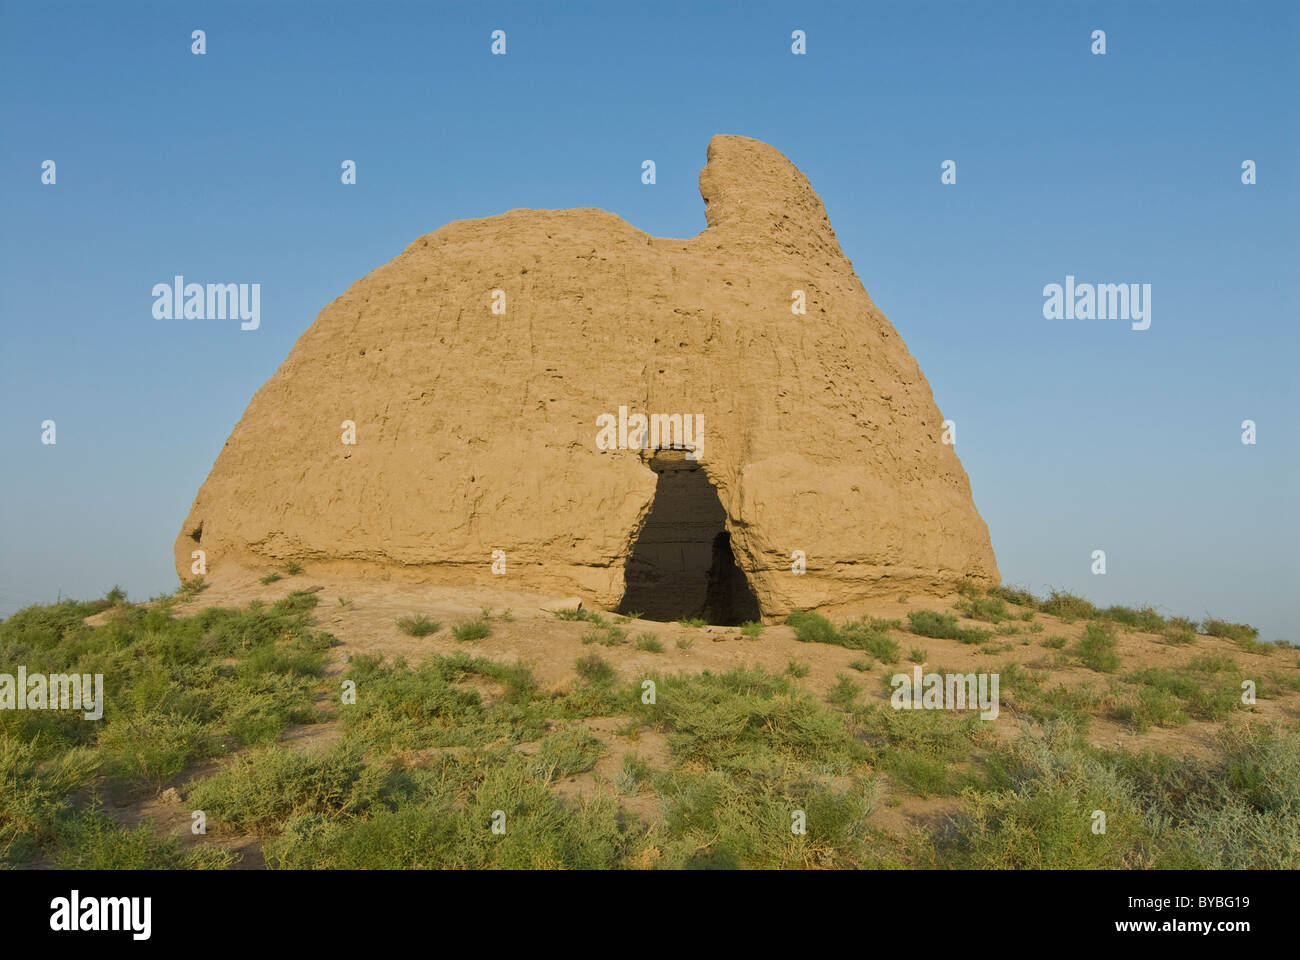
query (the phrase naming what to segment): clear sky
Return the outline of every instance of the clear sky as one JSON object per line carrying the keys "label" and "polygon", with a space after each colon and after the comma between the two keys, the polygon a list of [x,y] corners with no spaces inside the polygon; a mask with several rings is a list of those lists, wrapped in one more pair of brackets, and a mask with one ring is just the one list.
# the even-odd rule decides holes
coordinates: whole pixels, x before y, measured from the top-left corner
{"label": "clear sky", "polygon": [[[90,2],[0,1],[0,615],[56,595],[97,596],[117,582],[138,599],[176,587],[170,546],[200,484],[247,403],[324,305],[419,236],[448,222],[523,207],[604,207],[654,235],[692,236],[705,226],[697,179],[712,134],[741,133],[774,144],[809,176],[868,291],[911,347],[949,419],[1006,582],[1070,589],[1102,603],[1154,604],[1167,613],[1251,621],[1269,638],[1300,640],[1300,389],[1297,385],[1299,5],[1293,3],[1027,2],[677,3]],[[229,321],[155,320],[150,289],[178,273],[202,282],[260,282],[262,328],[246,333]],[[1082,282],[1151,284],[1151,329],[1134,332],[1124,320],[1044,320],[1043,287],[1070,274]],[[490,55],[492,30],[506,30],[507,55]],[[807,31],[807,55],[791,54],[792,30]],[[340,184],[342,161],[357,162],[357,185]],[[1092,550],[1106,550],[1107,575],[1091,574]],[[657,184],[641,184],[642,160],[657,162]],[[206,30],[206,55],[191,54],[192,30]],[[1242,420],[1257,422],[1257,444],[1241,443]],[[57,444],[41,444],[43,420],[57,422]],[[957,184],[941,184],[942,161],[956,161]],[[1094,29],[1106,31],[1106,55],[1090,53]],[[42,161],[56,161],[56,184],[41,184]],[[1243,160],[1256,162],[1257,184],[1241,183]]]}

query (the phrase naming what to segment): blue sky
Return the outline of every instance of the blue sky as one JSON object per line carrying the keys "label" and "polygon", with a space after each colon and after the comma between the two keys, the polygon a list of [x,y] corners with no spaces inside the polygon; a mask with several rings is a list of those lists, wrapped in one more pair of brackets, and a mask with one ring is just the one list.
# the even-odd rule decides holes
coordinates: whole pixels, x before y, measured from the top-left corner
{"label": "blue sky", "polygon": [[[1241,619],[1300,642],[1298,284],[1297,90],[1300,7],[1290,3],[521,3],[0,3],[0,445],[0,614],[61,594],[94,597],[119,582],[136,598],[175,588],[170,545],[202,480],[246,404],[325,304],[420,235],[451,221],[522,207],[602,207],[655,235],[692,236],[705,226],[697,179],[712,134],[741,133],[774,144],[808,174],[869,293],[903,336],[958,429],[958,447],[1007,582],[1074,589],[1101,603],[1153,603],[1168,613]],[[262,329],[246,334],[227,321],[154,320],[150,289],[178,272],[198,281],[262,283]],[[1042,287],[1069,274],[1083,281],[1152,284],[1152,328],[1138,333],[1119,320],[1044,320]],[[491,30],[507,31],[507,56],[489,55]],[[357,186],[339,184],[342,160],[357,161]],[[207,31],[207,55],[190,54],[191,30]],[[1092,550],[1107,551],[1107,575],[1090,574]],[[940,163],[957,161],[957,185],[940,184]],[[57,421],[57,445],[40,444],[40,423]],[[1240,443],[1240,422],[1257,421],[1257,445]],[[807,31],[807,55],[790,54],[793,29]],[[1092,30],[1106,30],[1107,54],[1090,54]],[[640,183],[642,160],[656,160],[657,184]],[[1257,162],[1257,185],[1240,183],[1245,159]],[[57,162],[57,184],[39,182],[45,159]]]}

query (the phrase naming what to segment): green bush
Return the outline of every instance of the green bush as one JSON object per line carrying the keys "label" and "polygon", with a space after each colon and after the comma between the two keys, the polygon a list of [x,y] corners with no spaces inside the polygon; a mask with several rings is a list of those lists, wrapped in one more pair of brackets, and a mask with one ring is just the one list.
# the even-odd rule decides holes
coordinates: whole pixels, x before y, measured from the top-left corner
{"label": "green bush", "polygon": [[580,677],[592,683],[607,683],[613,680],[615,676],[615,671],[613,667],[597,654],[594,653],[578,659],[575,663],[575,670]]}
{"label": "green bush", "polygon": [[839,640],[836,630],[830,621],[822,615],[804,611],[797,610],[788,615],[785,622],[794,629],[796,637],[800,642],[837,644]]}
{"label": "green bush", "polygon": [[1114,672],[1120,667],[1120,659],[1116,652],[1117,644],[1113,627],[1107,623],[1091,622],[1085,625],[1084,633],[1073,649],[1074,655],[1086,666],[1100,672]]}
{"label": "green bush", "polygon": [[1097,608],[1088,600],[1070,593],[1053,589],[1048,598],[1038,605],[1041,612],[1057,616],[1068,622],[1078,619],[1094,619],[1098,614]]}
{"label": "green bush", "polygon": [[423,637],[436,633],[440,628],[442,624],[431,620],[424,614],[400,617],[395,621],[400,631],[408,636]]}
{"label": "green bush", "polygon": [[492,632],[490,624],[482,616],[459,622],[453,626],[452,633],[456,640],[462,642],[473,642],[488,637]]}
{"label": "green bush", "polygon": [[993,636],[989,631],[961,627],[954,615],[928,610],[918,610],[908,614],[909,630],[918,635],[938,639],[954,639],[967,644],[977,644],[985,642]]}
{"label": "green bush", "polygon": [[1157,633],[1163,631],[1166,626],[1165,618],[1153,608],[1149,606],[1138,609],[1122,606],[1110,606],[1100,612],[1099,617],[1146,632]]}
{"label": "green bush", "polygon": [[573,725],[551,734],[541,740],[533,769],[535,774],[550,780],[590,770],[605,751],[603,742],[581,726]]}

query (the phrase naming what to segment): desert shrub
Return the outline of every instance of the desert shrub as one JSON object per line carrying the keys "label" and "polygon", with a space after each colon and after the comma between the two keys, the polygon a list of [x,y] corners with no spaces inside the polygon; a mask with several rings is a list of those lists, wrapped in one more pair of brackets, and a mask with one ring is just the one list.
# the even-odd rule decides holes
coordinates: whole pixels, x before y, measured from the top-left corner
{"label": "desert shrub", "polygon": [[[935,836],[936,865],[969,869],[1125,869],[1153,866],[1156,856],[1154,830],[1143,818],[1143,808],[1124,778],[1080,744],[1077,730],[1068,724],[1052,723],[1039,736],[1028,732],[1011,745],[996,747],[988,765],[989,784],[966,792],[970,810],[954,819],[951,828]],[[1093,811],[1102,810],[1107,817],[1105,833],[1093,833]]]}
{"label": "desert shrub", "polygon": [[1052,649],[1062,649],[1067,645],[1068,641],[1067,637],[1059,635],[1054,635],[1045,638],[1041,641],[1043,646]]}
{"label": "desert shrub", "polygon": [[758,621],[747,621],[741,625],[741,634],[747,637],[757,639],[764,631],[764,625]]}
{"label": "desert shrub", "polygon": [[801,642],[838,644],[839,638],[833,624],[824,616],[814,613],[797,610],[788,615],[785,622],[794,629],[796,638]]}
{"label": "desert shrub", "polygon": [[1175,696],[1184,702],[1186,712],[1196,719],[1207,720],[1222,720],[1241,708],[1241,681],[1244,677],[1235,661],[1222,655],[1206,655],[1193,659],[1181,667],[1147,668],[1133,672],[1128,678],[1132,682],[1156,689]]}
{"label": "desert shrub", "polygon": [[1099,612],[1099,616],[1107,620],[1147,632],[1161,632],[1166,626],[1165,618],[1153,608],[1149,606],[1138,609],[1124,606],[1110,606]]}
{"label": "desert shrub", "polygon": [[838,629],[824,616],[804,611],[793,611],[785,621],[795,630],[796,638],[802,642],[825,643],[868,652],[886,662],[896,662],[899,658],[899,644],[886,634],[885,630],[900,626],[898,621],[862,618],[842,624]]}
{"label": "desert shrub", "polygon": [[595,644],[610,647],[625,643],[627,638],[627,631],[611,624],[605,624],[597,626],[585,633],[581,639],[583,644]]}
{"label": "desert shrub", "polygon": [[[529,759],[515,756],[495,764],[470,788],[462,804],[441,787],[423,802],[406,802],[376,811],[367,816],[329,817],[306,814],[293,818],[279,837],[264,846],[270,867],[286,869],[608,869],[618,866],[635,847],[636,838],[619,826],[614,798],[604,793],[573,805],[564,804],[530,769]],[[492,833],[495,812],[504,812],[508,828],[504,834]]]}
{"label": "desert shrub", "polygon": [[982,597],[969,600],[957,605],[958,609],[968,617],[983,620],[997,624],[1011,617],[1004,603],[1001,599],[993,597]]}
{"label": "desert shrub", "polygon": [[1253,869],[1296,869],[1300,861],[1300,735],[1267,724],[1231,722],[1217,734],[1218,757],[1208,761],[1149,754],[1118,756],[1117,766],[1128,781],[1149,822],[1157,827],[1164,852],[1158,866],[1197,867],[1222,870]]}
{"label": "desert shrub", "polygon": [[626,795],[635,795],[649,779],[650,771],[647,763],[633,753],[628,753],[623,756],[620,768],[615,777],[615,785],[619,793]]}
{"label": "desert shrub", "polygon": [[991,587],[987,592],[988,596],[1014,605],[1033,608],[1038,608],[1038,599],[1026,589],[1007,585]]}
{"label": "desert shrub", "polygon": [[399,617],[395,622],[401,632],[409,636],[422,637],[436,633],[442,625],[423,614],[416,615]]}
{"label": "desert shrub", "polygon": [[861,691],[861,685],[845,674],[837,674],[836,683],[828,694],[828,699],[832,704],[846,709],[852,705]]}
{"label": "desert shrub", "polygon": [[491,627],[485,618],[479,617],[461,621],[453,625],[452,632],[456,640],[462,642],[471,642],[486,638],[492,633]]}
{"label": "desert shrub", "polygon": [[980,721],[975,713],[932,710],[901,710],[879,704],[855,711],[854,720],[858,735],[868,748],[874,764],[888,772],[891,778],[910,792],[920,796],[943,795],[956,792],[966,780],[953,764],[970,752],[972,738],[978,733]]}
{"label": "desert shrub", "polygon": [[533,768],[534,774],[550,780],[590,770],[605,751],[603,742],[582,726],[574,725],[562,729],[543,738],[540,742]]}
{"label": "desert shrub", "polygon": [[39,745],[0,735],[0,867],[18,866],[34,856],[41,845],[55,837],[60,824],[73,813],[73,794],[89,786],[93,781],[99,762],[93,751],[85,748],[73,748],[46,760]]}
{"label": "desert shrub", "polygon": [[156,788],[177,776],[194,760],[214,754],[215,748],[211,729],[193,718],[161,713],[151,713],[140,716],[122,719],[108,725],[100,735],[99,746],[108,768],[124,779],[145,783]]}
{"label": "desert shrub", "polygon": [[912,632],[922,636],[943,639],[956,639],[961,629],[955,617],[949,614],[928,610],[919,610],[908,613],[909,628]]}
{"label": "desert shrub", "polygon": [[670,751],[682,762],[705,763],[720,769],[751,768],[756,764],[780,760],[845,768],[855,751],[841,716],[798,688],[790,678],[755,668],[736,668],[725,672],[657,677],[657,696],[655,705],[637,704],[645,716],[665,730]]}
{"label": "desert shrub", "polygon": [[972,628],[962,628],[954,615],[928,610],[919,610],[908,613],[909,627],[910,631],[918,635],[938,639],[954,639],[966,644],[978,644],[986,641],[992,637],[990,632]]}
{"label": "desert shrub", "polygon": [[233,859],[229,852],[208,846],[201,846],[183,852],[176,837],[157,838],[149,825],[143,823],[134,829],[123,828],[94,806],[81,811],[61,824],[53,856],[54,866],[64,870],[143,870],[224,869],[230,866]]}
{"label": "desert shrub", "polygon": [[575,663],[575,670],[580,677],[592,683],[607,683],[613,680],[615,676],[615,670],[611,665],[597,654],[593,653],[578,659]]}
{"label": "desert shrub", "polygon": [[900,649],[899,644],[871,622],[860,620],[844,624],[837,635],[840,644],[850,649],[863,650],[885,663],[896,663],[900,657]]}
{"label": "desert shrub", "polygon": [[1239,644],[1244,642],[1251,643],[1258,639],[1258,629],[1248,624],[1239,624],[1215,618],[1207,618],[1203,625],[1203,632],[1208,635],[1231,640]]}
{"label": "desert shrub", "polygon": [[1041,612],[1057,616],[1068,622],[1078,619],[1091,619],[1096,617],[1098,613],[1097,608],[1090,601],[1070,593],[1053,589],[1048,598],[1038,605]]}
{"label": "desert shrub", "polygon": [[635,647],[640,650],[658,653],[663,651],[663,644],[653,634],[648,632],[638,635],[635,642]]}
{"label": "desert shrub", "polygon": [[1074,655],[1086,666],[1100,672],[1114,672],[1120,667],[1120,659],[1116,653],[1117,643],[1113,627],[1107,623],[1089,622],[1085,627],[1083,634],[1073,649]]}
{"label": "desert shrub", "polygon": [[[380,657],[354,656],[344,677],[356,683],[356,703],[347,706],[340,712],[345,740],[373,747],[419,748],[433,746],[477,746],[502,740],[512,742],[535,739],[544,728],[545,704],[532,698],[534,682],[525,666],[500,664],[463,654],[451,657],[431,656],[413,670],[402,659],[386,665]],[[486,708],[479,690],[465,682],[477,676],[504,684],[506,691],[504,702]]]}
{"label": "desert shrub", "polygon": [[1143,687],[1137,693],[1136,698],[1116,707],[1113,713],[1116,719],[1128,723],[1141,732],[1145,732],[1151,726],[1174,726],[1188,722],[1188,718],[1183,712],[1176,698],[1168,691],[1155,687]]}
{"label": "desert shrub", "polygon": [[676,622],[680,625],[695,628],[700,628],[708,625],[708,621],[699,617],[682,617]]}
{"label": "desert shrub", "polygon": [[1023,704],[1027,713],[1041,723],[1066,723],[1081,734],[1088,732],[1094,713],[1102,704],[1105,697],[1086,684],[1074,687],[1058,684],[1055,688],[1043,691],[1042,695],[1031,700],[1025,700]]}
{"label": "desert shrub", "polygon": [[207,812],[210,820],[239,831],[267,831],[294,816],[306,814],[331,817],[360,813],[377,801],[388,776],[386,768],[366,765],[359,749],[343,743],[322,754],[304,753],[280,746],[259,748],[233,758],[223,770],[189,786],[185,794],[187,804]]}
{"label": "desert shrub", "polygon": [[[868,819],[878,804],[879,788],[875,778],[855,777],[847,786],[793,782],[787,779],[738,778],[711,771],[700,773],[677,770],[657,776],[655,782],[665,807],[662,866],[671,869],[771,869],[851,867],[867,857]],[[807,835],[797,836],[791,832],[791,810],[805,810]]]}
{"label": "desert shrub", "polygon": [[574,609],[573,608],[551,611],[558,619],[568,621],[586,621],[599,624],[604,622],[599,613],[582,607]]}

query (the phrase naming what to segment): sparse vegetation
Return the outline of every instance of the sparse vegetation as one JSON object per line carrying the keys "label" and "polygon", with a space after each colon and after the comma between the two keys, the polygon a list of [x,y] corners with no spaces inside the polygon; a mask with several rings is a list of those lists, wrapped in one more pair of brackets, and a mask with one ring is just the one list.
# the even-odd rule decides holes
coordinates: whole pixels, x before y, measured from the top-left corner
{"label": "sparse vegetation", "polygon": [[594,653],[578,659],[575,663],[575,670],[580,677],[592,683],[609,683],[615,676],[615,672],[612,666],[598,654]]}
{"label": "sparse vegetation", "polygon": [[[868,681],[879,648],[898,661],[897,621],[793,618],[799,639],[863,651],[862,655],[802,648],[818,666],[792,659],[783,674],[754,667],[679,673],[654,671],[655,703],[640,700],[644,669],[623,679],[599,651],[575,659],[569,679],[542,686],[525,663],[494,661],[463,650],[414,662],[355,653],[327,676],[334,639],[311,622],[318,595],[301,592],[241,609],[208,608],[181,617],[180,595],[146,610],[110,593],[103,600],[29,608],[0,623],[0,664],[23,663],[31,671],[103,673],[105,717],[90,723],[71,711],[0,711],[0,867],[197,869],[233,866],[228,841],[254,839],[271,868],[759,868],[916,866],[971,869],[1136,868],[1294,869],[1300,865],[1300,733],[1264,721],[1241,701],[1243,680],[1255,680],[1260,698],[1296,696],[1300,679],[1293,655],[1260,662],[1214,641],[1192,651],[1130,639],[1121,665],[1115,639],[1127,616],[1111,607],[1062,635],[1044,636],[1037,661],[998,663],[1004,722],[1022,725],[1020,739],[1009,740],[974,711],[896,710],[887,704],[891,669]],[[1083,735],[1093,717],[1116,719],[1136,733],[1195,721],[1218,724],[1210,758],[1093,748]],[[187,809],[205,809],[210,830],[203,844],[189,849],[149,822],[125,830],[106,812],[174,786]],[[896,833],[873,815],[882,804],[903,809],[926,797],[945,797],[941,823]],[[601,646],[627,644],[627,632],[597,616],[580,616]],[[910,632],[965,630],[956,616],[929,613]],[[329,721],[331,736],[305,748],[287,731]],[[1054,681],[1053,668],[1076,661],[1102,673],[1079,685],[1077,669]],[[980,632],[982,649],[1035,653]],[[795,837],[788,828],[793,808],[807,812],[808,834]],[[1029,607],[992,589],[967,600]],[[929,643],[907,650],[912,663],[951,648]],[[511,826],[503,836],[483,828],[500,809]],[[1108,812],[1106,834],[1090,832],[1095,809]],[[351,681],[356,701],[343,704],[339,681]],[[1160,633],[1192,629],[1169,617]],[[552,626],[571,645],[579,631]],[[580,777],[580,792],[556,783]]]}
{"label": "sparse vegetation", "polygon": [[741,634],[747,638],[756,639],[761,636],[764,631],[764,624],[758,621],[746,621],[741,626]]}
{"label": "sparse vegetation", "polygon": [[958,604],[957,608],[968,617],[997,624],[1012,617],[1001,599],[993,597],[977,597]]}
{"label": "sparse vegetation", "polygon": [[653,634],[648,632],[639,634],[636,639],[635,644],[636,648],[640,650],[657,653],[663,652],[663,645]]}
{"label": "sparse vegetation", "polygon": [[1026,589],[1007,585],[993,587],[987,590],[988,596],[1016,606],[1027,607],[1032,610],[1038,608],[1039,602],[1035,596]]}
{"label": "sparse vegetation", "polygon": [[986,642],[993,636],[991,632],[973,628],[962,628],[953,615],[929,610],[912,611],[908,616],[910,631],[918,635],[938,639],[954,639],[967,644],[978,644]]}
{"label": "sparse vegetation", "polygon": [[1214,618],[1207,618],[1203,625],[1203,632],[1207,635],[1231,640],[1238,643],[1256,641],[1258,637],[1258,629],[1247,624],[1240,624]]}
{"label": "sparse vegetation", "polygon": [[491,636],[492,629],[486,618],[480,617],[461,621],[453,625],[452,634],[458,642],[473,642]]}
{"label": "sparse vegetation", "polygon": [[794,629],[797,639],[803,642],[832,644],[856,650],[864,650],[888,664],[899,660],[899,644],[883,632],[896,625],[898,621],[883,621],[862,619],[845,623],[838,629],[826,618],[820,615],[803,611],[794,611],[786,618],[786,623]]}
{"label": "sparse vegetation", "polygon": [[1074,655],[1086,666],[1100,672],[1114,672],[1120,667],[1120,658],[1116,652],[1117,642],[1111,624],[1091,622],[1086,624],[1082,636],[1073,649]]}
{"label": "sparse vegetation", "polygon": [[1047,600],[1040,602],[1039,608],[1041,612],[1057,616],[1068,623],[1080,619],[1091,619],[1096,617],[1098,612],[1096,607],[1090,601],[1067,592],[1060,591],[1053,589]]}
{"label": "sparse vegetation", "polygon": [[582,644],[597,644],[610,647],[625,643],[627,639],[627,631],[611,624],[602,624],[584,634],[582,638]]}
{"label": "sparse vegetation", "polygon": [[439,623],[431,620],[424,614],[400,617],[395,622],[401,632],[409,636],[422,637],[435,633],[442,627]]}
{"label": "sparse vegetation", "polygon": [[1141,631],[1159,633],[1166,627],[1166,619],[1153,608],[1149,606],[1138,609],[1122,606],[1111,606],[1099,612],[1100,617]]}
{"label": "sparse vegetation", "polygon": [[577,608],[567,608],[552,611],[556,618],[566,621],[587,621],[598,625],[604,623],[603,617],[598,613],[584,607]]}

